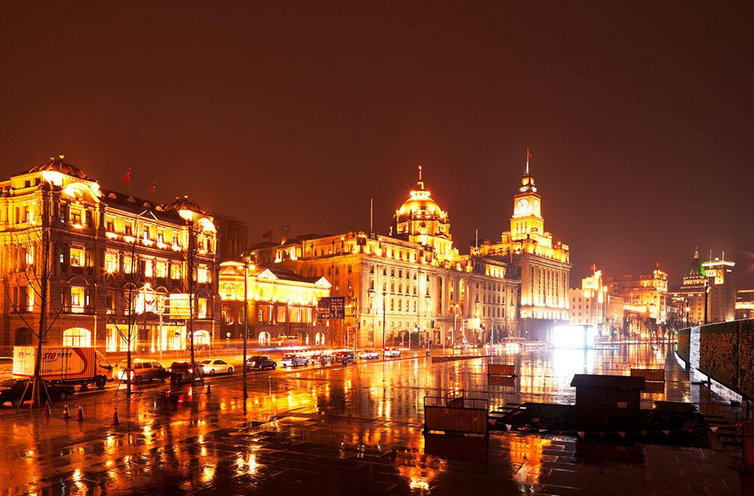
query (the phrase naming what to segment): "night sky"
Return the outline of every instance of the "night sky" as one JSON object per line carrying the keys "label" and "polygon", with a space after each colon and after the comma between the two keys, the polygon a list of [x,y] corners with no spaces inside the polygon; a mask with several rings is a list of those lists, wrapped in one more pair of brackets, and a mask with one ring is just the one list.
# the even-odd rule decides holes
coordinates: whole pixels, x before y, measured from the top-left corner
{"label": "night sky", "polygon": [[754,191],[754,47],[752,2],[588,2],[473,2],[363,2],[287,4],[221,7],[214,2],[174,2],[163,8],[144,3],[116,11],[110,2],[38,4],[4,1],[0,11],[0,176],[9,177],[60,153],[108,188],[125,189],[119,178],[132,167],[132,193],[146,197],[155,177],[159,202],[185,193],[206,208],[248,221],[252,241],[268,229],[290,224],[294,235],[368,229],[370,196],[374,198],[376,230],[386,233],[393,213],[415,181],[417,164],[423,164],[428,187],[450,217],[455,244],[466,253],[478,227],[481,238],[497,239],[508,225],[528,146],[533,151],[532,171],[542,194],[546,229],[571,246],[574,287],[593,262],[610,274],[650,272],[659,261],[677,282],[697,245],[705,258],[712,248],[739,263],[739,285],[754,284]]}

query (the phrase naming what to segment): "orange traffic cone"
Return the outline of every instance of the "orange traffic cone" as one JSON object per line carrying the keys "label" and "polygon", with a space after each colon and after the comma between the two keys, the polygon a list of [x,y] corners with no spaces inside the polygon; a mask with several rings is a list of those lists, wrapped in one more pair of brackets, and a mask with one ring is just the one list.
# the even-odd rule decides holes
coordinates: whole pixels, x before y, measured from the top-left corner
{"label": "orange traffic cone", "polygon": [[65,404],[64,410],[62,418],[65,419],[69,419],[71,418],[69,408],[67,404]]}
{"label": "orange traffic cone", "polygon": [[82,405],[79,405],[78,411],[77,418],[78,421],[82,421],[84,420],[84,416],[83,409]]}
{"label": "orange traffic cone", "polygon": [[116,405],[114,412],[113,418],[112,425],[115,426],[119,425],[120,423],[117,406]]}
{"label": "orange traffic cone", "polygon": [[51,417],[52,412],[51,411],[51,407],[49,401],[46,401],[45,406],[45,416],[47,417]]}

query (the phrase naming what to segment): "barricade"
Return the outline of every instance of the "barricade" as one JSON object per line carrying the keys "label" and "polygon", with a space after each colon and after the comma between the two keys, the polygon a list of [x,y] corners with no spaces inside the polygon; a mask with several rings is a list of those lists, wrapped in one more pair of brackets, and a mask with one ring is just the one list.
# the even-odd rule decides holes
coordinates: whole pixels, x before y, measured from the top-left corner
{"label": "barricade", "polygon": [[665,382],[665,370],[660,368],[631,368],[630,375],[633,376],[644,377],[646,381]]}
{"label": "barricade", "polygon": [[515,364],[506,364],[488,363],[487,376],[515,376]]}
{"label": "barricade", "polygon": [[462,397],[447,397],[424,397],[425,431],[442,431],[446,433],[467,433],[488,435],[488,415],[489,405],[488,400]]}

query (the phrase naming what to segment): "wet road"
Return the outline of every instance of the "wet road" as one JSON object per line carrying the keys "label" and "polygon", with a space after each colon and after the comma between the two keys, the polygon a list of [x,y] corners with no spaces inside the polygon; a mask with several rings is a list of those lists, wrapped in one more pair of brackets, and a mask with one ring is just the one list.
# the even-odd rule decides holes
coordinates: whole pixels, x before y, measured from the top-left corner
{"label": "wet road", "polygon": [[[534,350],[494,358],[503,363],[515,363],[519,377],[513,384],[498,384],[486,376],[487,358],[435,364],[425,357],[347,366],[311,367],[289,371],[251,373],[248,382],[250,398],[244,403],[240,375],[207,379],[211,394],[205,385],[173,391],[161,383],[141,387],[131,400],[111,389],[78,394],[69,400],[73,420],[60,419],[61,405],[57,404],[50,419],[40,410],[0,408],[0,494],[147,494],[151,495],[258,494],[463,494],[557,494],[580,495],[643,494],[741,494],[738,474],[728,467],[736,462],[723,450],[644,445],[622,445],[584,441],[561,435],[498,433],[485,440],[464,437],[462,445],[448,445],[448,438],[423,436],[423,398],[462,388],[471,396],[489,399],[492,409],[526,401],[573,403],[575,394],[569,385],[574,372],[625,374],[631,366],[667,368],[667,381],[661,391],[642,395],[646,408],[656,399],[695,401],[705,410],[732,416],[737,413],[720,405],[720,399],[701,387],[691,385],[687,375],[667,350],[644,345],[597,350]],[[84,406],[85,421],[74,420],[78,404]],[[121,426],[111,426],[115,406],[119,410]]]}

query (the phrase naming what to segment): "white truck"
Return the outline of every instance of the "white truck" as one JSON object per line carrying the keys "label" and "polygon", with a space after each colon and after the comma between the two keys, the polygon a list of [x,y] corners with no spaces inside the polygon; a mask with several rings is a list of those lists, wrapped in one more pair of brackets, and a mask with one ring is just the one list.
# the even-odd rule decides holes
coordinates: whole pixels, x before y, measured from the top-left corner
{"label": "white truck", "polygon": [[[46,380],[53,383],[80,384],[84,387],[92,384],[100,389],[104,388],[112,373],[112,367],[103,354],[91,347],[42,347],[41,376]],[[36,346],[15,346],[13,354],[13,376],[21,378],[29,378],[34,376],[35,360],[37,350]]]}

